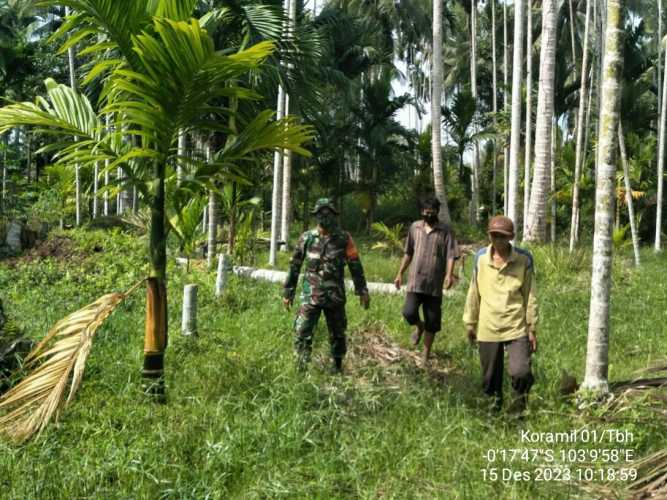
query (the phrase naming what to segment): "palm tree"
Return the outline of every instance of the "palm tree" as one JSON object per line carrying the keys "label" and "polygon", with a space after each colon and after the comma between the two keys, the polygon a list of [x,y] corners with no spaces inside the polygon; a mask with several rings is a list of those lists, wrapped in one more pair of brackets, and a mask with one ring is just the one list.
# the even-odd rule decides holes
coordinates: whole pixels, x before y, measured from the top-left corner
{"label": "palm tree", "polygon": [[601,123],[598,152],[598,167],[596,187],[596,206],[589,320],[585,377],[581,388],[598,393],[608,393],[609,310],[610,304],[612,252],[613,204],[615,197],[615,186],[618,131],[620,108],[623,43],[623,0],[607,0],[607,19],[605,48],[603,68]]}
{"label": "palm tree", "polygon": [[628,162],[624,136],[623,131],[622,120],[619,120],[618,136],[621,159],[623,167],[623,174],[625,190],[625,199],[628,210],[628,215],[630,223],[631,233],[635,263],[636,267],[640,266],[640,262],[639,243],[635,219],[633,200]]}
{"label": "palm tree", "polygon": [[473,176],[466,176],[464,172],[464,153],[471,148],[480,135],[475,129],[476,100],[469,91],[463,90],[454,95],[450,106],[444,110],[443,121],[449,135],[456,145],[459,158],[459,180],[465,189],[466,198],[470,199],[474,187],[471,182]]}
{"label": "palm tree", "polygon": [[[667,75],[663,75],[663,83],[661,109],[659,116],[658,162],[657,169],[657,186],[656,209],[656,222],[655,231],[654,252],[661,252],[662,215],[663,190],[664,180],[664,164],[665,154],[667,118]],[[667,70],[667,63],[665,67]]]}
{"label": "palm tree", "polygon": [[[470,21],[471,25],[470,29],[471,49],[471,92],[476,108],[478,99],[477,90],[477,0],[471,0],[471,6]],[[471,200],[471,223],[479,220],[479,146],[475,140],[473,143],[473,160],[471,176],[471,189],[472,193]]]}
{"label": "palm tree", "polygon": [[526,54],[526,66],[527,70],[526,77],[526,124],[524,174],[523,226],[524,240],[528,229],[528,211],[530,199],[530,184],[532,157],[532,90],[533,86],[532,79],[532,51],[533,47],[532,20],[532,0],[527,0],[527,26],[526,31],[527,35]]}
{"label": "palm tree", "polygon": [[572,216],[570,228],[570,252],[573,251],[577,239],[578,229],[579,205],[579,179],[580,179],[584,153],[584,134],[586,130],[584,123],[584,114],[586,105],[588,89],[587,80],[589,71],[588,64],[588,51],[591,4],[593,0],[586,0],[586,11],[584,40],[582,60],[581,79],[577,123],[581,124],[577,129],[576,143],[575,166],[572,200]]}
{"label": "palm tree", "polygon": [[435,193],[441,204],[439,216],[442,221],[449,222],[450,218],[446,195],[443,175],[442,158],[441,127],[441,108],[443,73],[442,52],[443,48],[442,29],[442,0],[433,0],[433,46],[431,72],[431,110],[432,132],[432,163]]}
{"label": "palm tree", "polygon": [[[491,0],[491,22],[492,44],[492,101],[493,127],[495,131],[497,124],[497,114],[498,110],[497,105],[497,75],[496,40],[496,13],[495,8],[496,0]],[[494,138],[493,145],[492,186],[492,190],[491,197],[492,197],[491,210],[492,214],[496,215],[496,207],[497,197],[496,193],[497,179],[497,142]]]}
{"label": "palm tree", "polygon": [[[220,128],[211,116],[221,116],[226,110],[211,104],[221,97],[253,98],[253,93],[240,86],[228,86],[229,82],[260,66],[273,51],[274,44],[265,42],[228,56],[217,50],[210,36],[191,15],[195,1],[167,0],[145,4],[131,0],[52,0],[76,10],[77,14],[65,28],[73,30],[69,43],[93,39],[88,52],[117,54],[113,59],[103,59],[95,65],[84,79],[86,83],[95,75],[108,74],[101,114],[116,113],[116,131],[105,131],[101,121],[86,98],[66,87],[49,84],[49,100],[11,105],[0,110],[0,133],[14,126],[31,125],[59,139],[51,148],[57,151],[58,163],[71,165],[111,159],[110,170],[120,166],[126,176],[139,190],[150,207],[149,268],[144,356],[144,377],[157,383],[151,387],[161,393],[166,333],[167,304],[166,297],[166,240],[165,183],[174,173],[171,166],[176,163],[178,134],[182,130],[214,131]],[[293,125],[292,120],[271,121],[272,111],[264,110],[243,125],[235,140],[216,153],[214,164],[193,162],[180,189],[190,192],[211,187],[214,176],[230,166],[247,166],[257,152],[280,147],[291,148],[303,154],[308,153],[298,145],[310,137],[308,128]],[[141,135],[141,144],[126,143],[126,152],[112,147],[113,141],[124,134]],[[99,32],[105,35],[103,43],[95,40]],[[72,143],[73,134],[80,139]]]}
{"label": "palm tree", "polygon": [[[80,166],[75,164],[75,222],[78,227],[81,223],[81,179]],[[75,58],[74,47],[70,46],[67,50],[68,62],[69,70],[70,86],[73,90],[77,91],[77,83],[75,65]],[[65,7],[65,15],[70,17],[70,11],[69,7]]]}
{"label": "palm tree", "polygon": [[546,225],[547,221],[546,210],[551,164],[552,120],[554,112],[554,90],[556,55],[556,39],[557,21],[556,0],[544,0],[542,4],[542,27],[538,99],[536,129],[535,166],[530,207],[527,213],[528,218],[525,225],[526,231],[523,238],[528,241],[546,241]]}
{"label": "palm tree", "polygon": [[526,0],[516,0],[515,5],[513,62],[511,120],[510,157],[508,179],[508,187],[507,216],[513,221],[518,233],[518,198],[519,176],[519,160],[521,129],[521,94],[522,72],[524,20],[524,4]]}
{"label": "palm tree", "polygon": [[[507,10],[507,0],[503,0],[503,88],[504,86],[503,94],[504,110],[509,116],[510,112],[510,101],[508,98],[509,80],[508,65],[509,54]],[[503,187],[503,192],[504,206],[503,213],[508,214],[508,208],[509,168],[510,148],[507,144],[504,149]]]}

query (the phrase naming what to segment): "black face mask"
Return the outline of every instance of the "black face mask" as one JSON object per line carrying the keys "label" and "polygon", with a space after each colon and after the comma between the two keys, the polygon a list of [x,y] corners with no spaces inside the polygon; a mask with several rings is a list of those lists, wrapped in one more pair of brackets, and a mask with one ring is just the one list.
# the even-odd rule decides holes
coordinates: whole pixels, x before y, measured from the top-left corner
{"label": "black face mask", "polygon": [[430,214],[428,215],[424,215],[423,217],[424,221],[430,225],[433,225],[437,223],[439,219],[437,214]]}
{"label": "black face mask", "polygon": [[335,228],[336,228],[337,224],[337,220],[335,214],[325,214],[318,213],[316,216],[317,223],[325,230],[330,231]]}

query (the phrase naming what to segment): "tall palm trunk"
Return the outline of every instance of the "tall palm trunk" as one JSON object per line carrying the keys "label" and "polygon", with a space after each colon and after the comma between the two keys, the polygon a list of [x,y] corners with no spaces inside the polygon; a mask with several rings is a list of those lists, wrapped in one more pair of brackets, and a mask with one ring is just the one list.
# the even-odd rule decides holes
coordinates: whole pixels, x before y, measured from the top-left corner
{"label": "tall palm trunk", "polygon": [[[573,0],[568,0],[568,7],[570,30],[571,54],[572,56],[573,74],[575,81],[577,77],[576,71],[577,67],[576,60],[577,62],[576,53],[575,35],[576,29],[576,20],[575,9],[573,6]],[[575,115],[574,120],[574,133],[576,137],[579,120],[577,115]]]}
{"label": "tall palm trunk", "polygon": [[[269,266],[275,266],[280,235],[280,227],[282,212],[282,196],[283,174],[283,157],[284,151],[278,148],[274,153],[273,176],[271,215],[271,230],[270,241]],[[285,113],[285,92],[283,86],[279,84],[278,91],[276,113],[276,119],[279,120],[283,118]],[[287,12],[289,8],[289,0],[283,0],[283,12]],[[283,25],[283,33],[286,29],[286,25]]]}
{"label": "tall palm trunk", "polygon": [[442,0],[433,0],[433,25],[432,29],[433,47],[431,73],[431,108],[432,130],[432,163],[435,193],[441,203],[439,219],[449,223],[450,219],[446,196],[443,174],[441,151],[441,107],[443,72],[442,50],[443,46],[442,27]]}
{"label": "tall palm trunk", "polygon": [[178,157],[176,171],[177,169],[177,185],[181,184],[183,176],[183,159],[186,154],[187,142],[187,138],[186,134],[184,130],[180,130],[178,135],[177,152]]}
{"label": "tall palm trunk", "polygon": [[510,155],[508,187],[508,204],[507,215],[514,223],[518,232],[518,216],[519,161],[521,132],[521,96],[523,45],[524,23],[524,10],[525,0],[515,0],[514,38],[513,59],[512,96]]}
{"label": "tall palm trunk", "polygon": [[[510,108],[510,101],[508,98],[509,83],[508,66],[509,53],[507,10],[507,0],[503,0],[503,83],[504,87],[503,96],[503,103],[505,111],[508,115]],[[503,213],[508,214],[508,197],[509,175],[509,162],[510,150],[508,145],[506,144],[504,148],[503,190]]]}
{"label": "tall palm trunk", "polygon": [[[109,193],[108,189],[110,180],[109,165],[110,167],[110,160],[105,159],[104,164],[105,169],[104,180],[104,186],[105,188],[103,196],[103,212],[104,216],[109,216],[110,211],[109,206]],[[107,114],[105,118],[105,127],[108,135],[110,133],[111,127],[111,115]]]}
{"label": "tall palm trunk", "polygon": [[[575,170],[573,183],[572,206],[572,216],[570,230],[570,252],[572,252],[577,241],[578,229],[579,205],[579,185],[584,155],[584,134],[587,130],[588,124],[588,119],[586,119],[586,125],[577,127],[575,162]],[[596,0],[586,0],[586,12],[584,36],[580,89],[578,113],[578,123],[583,125],[588,91],[587,78],[589,72],[588,63],[589,24],[591,11],[591,2]]]}
{"label": "tall palm trunk", "polygon": [[[217,252],[217,226],[218,220],[217,201],[215,191],[211,190],[209,191],[208,212],[208,233],[207,256],[207,268],[211,269],[215,260]],[[205,146],[206,154],[206,160],[208,163],[212,163],[212,152],[211,139],[208,140]]]}
{"label": "tall palm trunk", "polygon": [[[492,100],[493,122],[494,130],[497,130],[497,120],[496,116],[498,111],[497,104],[497,75],[496,40],[496,17],[495,6],[496,0],[491,0],[492,52]],[[492,204],[491,202],[492,215],[496,215],[497,191],[497,140],[493,139],[493,146],[492,183]]]}
{"label": "tall palm trunk", "polygon": [[92,218],[97,218],[99,209],[98,206],[98,194],[99,178],[98,180],[99,174],[99,163],[95,161],[94,167],[93,190],[93,201],[92,214]]}
{"label": "tall palm trunk", "polygon": [[[81,225],[81,190],[80,167],[77,163],[75,169],[75,216],[76,226]],[[70,85],[73,90],[77,90],[77,85],[75,69],[75,56],[73,47],[69,47],[67,51],[69,71]],[[65,7],[65,15],[70,16],[70,11],[69,7]],[[76,142],[77,137],[73,138]]]}
{"label": "tall palm trunk", "polygon": [[556,190],[555,161],[556,137],[557,123],[556,123],[555,115],[552,119],[551,155],[550,174],[550,188],[551,210],[551,221],[550,230],[552,243],[556,242],[557,207],[557,202],[555,194]]}
{"label": "tall palm trunk", "polygon": [[526,65],[527,69],[526,84],[526,126],[524,174],[523,227],[524,240],[528,227],[528,211],[530,200],[530,191],[531,167],[532,159],[531,155],[532,151],[532,90],[533,86],[532,79],[532,46],[533,42],[532,35],[532,0],[527,0],[527,28]]}
{"label": "tall palm trunk", "polygon": [[[286,252],[290,249],[288,245],[289,239],[289,231],[291,211],[291,189],[292,173],[293,157],[291,151],[285,150],[283,154],[283,167],[281,217],[281,221],[280,240],[285,243],[281,247],[282,251]],[[289,114],[290,97],[287,93],[285,96],[285,115]],[[292,3],[294,0],[290,0]]]}
{"label": "tall palm trunk", "polygon": [[[472,0],[471,7],[471,17],[470,15],[471,28],[471,92],[476,109],[477,107],[477,35],[477,0]],[[479,144],[475,139],[473,142],[473,166],[471,174],[472,199],[471,202],[471,215],[470,222],[479,221],[479,149]],[[476,119],[473,123],[473,133],[477,132]]]}
{"label": "tall palm trunk", "polygon": [[623,131],[622,122],[619,121],[618,133],[619,147],[623,168],[623,172],[626,204],[628,209],[628,215],[630,223],[631,233],[635,263],[638,268],[640,265],[640,261],[639,244],[634,212],[632,193],[630,179],[629,169]]}
{"label": "tall palm trunk", "polygon": [[[282,199],[281,224],[281,235],[280,239],[285,242],[281,249],[285,252],[289,250],[289,236],[291,217],[291,208],[292,204],[291,195],[291,187],[292,174],[293,156],[291,151],[286,150],[284,153],[283,174]],[[294,36],[295,30],[297,4],[296,0],[289,0],[287,29],[291,40]],[[285,115],[290,114],[290,101],[293,106],[296,97],[285,94]],[[291,62],[288,66],[288,72],[291,72],[293,68]]]}
{"label": "tall palm trunk", "polygon": [[26,130],[25,135],[26,156],[27,174],[27,179],[30,183],[31,178],[32,166],[32,136],[29,130]]}
{"label": "tall palm trunk", "polygon": [[542,26],[538,99],[536,128],[535,168],[526,229],[524,240],[546,242],[547,208],[547,196],[549,185],[551,165],[551,153],[552,131],[554,108],[554,91],[556,48],[557,42],[557,21],[556,0],[543,0],[542,5]]}
{"label": "tall palm trunk", "polygon": [[147,295],[145,328],[143,376],[145,385],[145,392],[160,399],[164,396],[164,355],[167,344],[167,320],[166,257],[165,204],[165,166],[161,163],[157,163],[154,168],[156,181],[151,204],[151,218],[149,247],[150,265],[150,271],[147,283]]}
{"label": "tall palm trunk", "polygon": [[7,167],[8,145],[8,138],[9,132],[3,136],[3,158],[2,175],[1,198],[0,207],[0,211],[4,212],[6,210],[7,184]]}
{"label": "tall palm trunk", "polygon": [[661,110],[662,108],[662,96],[660,91],[661,87],[662,69],[662,50],[663,46],[662,37],[662,0],[658,0],[658,31],[657,64],[657,69],[658,109]]}
{"label": "tall palm trunk", "polygon": [[598,154],[599,163],[596,186],[596,201],[591,288],[591,297],[589,318],[585,377],[581,388],[603,393],[608,392],[608,370],[609,318],[611,283],[613,207],[615,196],[615,180],[621,85],[623,59],[622,30],[622,14],[623,0],[607,0],[607,14],[605,51],[603,63],[604,80],[601,84],[602,98],[601,121]]}
{"label": "tall palm trunk", "polygon": [[[658,162],[657,163],[657,186],[656,209],[656,224],[655,231],[654,252],[661,252],[662,210],[663,197],[664,173],[665,147],[667,120],[667,77],[663,74],[663,82],[661,108],[659,119]],[[667,70],[667,63],[665,67]]]}

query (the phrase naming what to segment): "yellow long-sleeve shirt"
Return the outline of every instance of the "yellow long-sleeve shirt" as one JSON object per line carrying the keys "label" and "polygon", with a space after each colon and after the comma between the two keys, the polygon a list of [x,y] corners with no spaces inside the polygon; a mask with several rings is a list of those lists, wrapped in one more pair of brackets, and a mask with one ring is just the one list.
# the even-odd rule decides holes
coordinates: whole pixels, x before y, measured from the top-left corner
{"label": "yellow long-sleeve shirt", "polygon": [[512,340],[527,335],[529,331],[536,331],[538,312],[532,255],[528,251],[513,247],[506,263],[500,268],[494,267],[492,257],[492,245],[479,250],[476,254],[462,322],[467,326],[476,326],[478,341],[496,342]]}

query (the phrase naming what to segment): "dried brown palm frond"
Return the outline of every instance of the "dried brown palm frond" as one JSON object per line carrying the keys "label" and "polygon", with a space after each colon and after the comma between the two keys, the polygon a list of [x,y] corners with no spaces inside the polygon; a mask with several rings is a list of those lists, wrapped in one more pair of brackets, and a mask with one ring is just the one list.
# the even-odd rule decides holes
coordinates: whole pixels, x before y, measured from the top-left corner
{"label": "dried brown palm frond", "polygon": [[[23,368],[34,370],[14,387],[0,397],[0,412],[4,413],[0,418],[0,433],[5,435],[15,442],[22,443],[45,428],[53,417],[57,417],[62,409],[71,402],[80,385],[95,332],[120,303],[144,281],[138,283],[125,293],[114,293],[108,294],[59,321],[46,336],[26,357]],[[65,391],[69,385],[69,392],[65,400]]]}
{"label": "dried brown palm frond", "polygon": [[638,470],[638,480],[628,486],[628,490],[633,494],[633,498],[667,498],[667,449],[661,449],[631,464]]}

